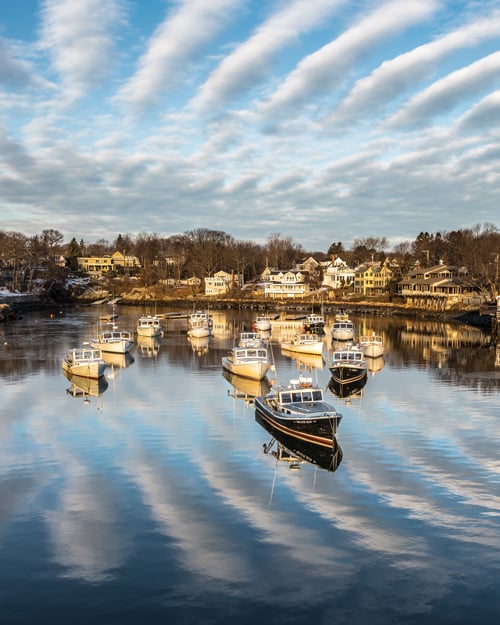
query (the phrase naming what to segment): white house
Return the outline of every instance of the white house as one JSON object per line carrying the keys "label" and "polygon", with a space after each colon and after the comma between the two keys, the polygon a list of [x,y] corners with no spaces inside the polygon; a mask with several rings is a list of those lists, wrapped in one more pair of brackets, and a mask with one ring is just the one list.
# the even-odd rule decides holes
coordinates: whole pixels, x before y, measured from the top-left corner
{"label": "white house", "polygon": [[243,285],[243,276],[240,274],[236,274],[233,272],[229,273],[224,271],[219,271],[213,275],[215,276],[205,278],[205,295],[210,296],[219,296],[227,294],[231,290],[235,288],[241,288]]}
{"label": "white house", "polygon": [[354,284],[355,275],[355,271],[347,265],[347,263],[339,257],[332,256],[332,258],[323,274],[323,285],[336,289],[352,285]]}
{"label": "white house", "polygon": [[264,291],[265,297],[270,297],[274,299],[279,298],[289,298],[302,297],[310,293],[309,276],[308,272],[297,270],[275,270],[266,268],[262,274],[261,279],[264,284]]}

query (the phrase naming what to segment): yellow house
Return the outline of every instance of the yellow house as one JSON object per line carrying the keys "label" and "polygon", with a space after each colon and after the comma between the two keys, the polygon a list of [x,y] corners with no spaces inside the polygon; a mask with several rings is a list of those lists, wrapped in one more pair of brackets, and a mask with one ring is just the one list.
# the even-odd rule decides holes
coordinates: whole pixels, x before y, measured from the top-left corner
{"label": "yellow house", "polygon": [[128,255],[124,255],[120,252],[116,251],[112,255],[96,256],[89,256],[79,257],[77,260],[78,266],[78,270],[85,272],[91,275],[101,275],[120,267],[124,269],[128,269],[141,266],[136,256]]}
{"label": "yellow house", "polygon": [[354,281],[354,293],[368,296],[379,295],[383,293],[388,283],[393,277],[393,271],[385,264],[376,264],[362,265],[355,270]]}

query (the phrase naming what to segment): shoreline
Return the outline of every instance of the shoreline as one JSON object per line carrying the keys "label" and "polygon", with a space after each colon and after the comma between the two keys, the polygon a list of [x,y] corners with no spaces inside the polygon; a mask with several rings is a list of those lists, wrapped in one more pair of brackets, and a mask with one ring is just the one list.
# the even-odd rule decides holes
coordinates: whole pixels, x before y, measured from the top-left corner
{"label": "shoreline", "polygon": [[[322,303],[312,302],[282,301],[258,299],[220,298],[214,300],[203,297],[190,296],[183,298],[144,298],[138,299],[122,298],[117,302],[116,306],[140,306],[156,304],[177,309],[245,310],[262,311],[276,314],[287,313],[304,316],[312,312],[334,314],[342,309],[358,315],[388,316],[393,315],[449,322],[459,322],[487,329],[493,328],[493,314],[481,314],[479,309],[461,308],[439,310],[432,308],[412,307],[394,302],[334,300]],[[0,323],[21,318],[23,312],[42,310],[60,310],[64,308],[95,305],[95,299],[77,298],[62,302],[41,299],[35,296],[18,296],[11,298],[1,298],[0,303]],[[106,307],[107,303],[98,304]]]}

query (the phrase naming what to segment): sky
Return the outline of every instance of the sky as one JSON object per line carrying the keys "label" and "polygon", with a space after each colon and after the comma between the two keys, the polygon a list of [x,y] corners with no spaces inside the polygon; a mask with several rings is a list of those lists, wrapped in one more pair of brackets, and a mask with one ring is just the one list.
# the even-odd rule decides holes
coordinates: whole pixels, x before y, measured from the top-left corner
{"label": "sky", "polygon": [[326,251],[333,241],[348,247],[364,237],[386,237],[391,246],[414,240],[420,232],[440,233],[487,224],[498,226],[500,187],[500,0],[38,0],[0,1],[0,229],[32,236],[48,228],[61,231],[65,240],[112,241],[120,234],[150,233],[165,237],[200,228],[222,231],[241,241],[264,243],[271,234],[289,237],[309,251]]}

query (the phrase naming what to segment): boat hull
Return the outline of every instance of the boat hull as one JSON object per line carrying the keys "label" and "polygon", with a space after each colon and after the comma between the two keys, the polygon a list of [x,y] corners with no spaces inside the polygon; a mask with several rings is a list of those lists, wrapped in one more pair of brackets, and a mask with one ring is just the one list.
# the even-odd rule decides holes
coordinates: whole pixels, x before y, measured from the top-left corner
{"label": "boat hull", "polygon": [[98,340],[94,341],[90,341],[90,345],[94,348],[106,353],[119,354],[124,354],[129,352],[132,348],[134,344],[133,340],[121,339],[120,340],[105,342],[101,342]]}
{"label": "boat hull", "polygon": [[222,357],[222,364],[223,368],[232,373],[242,377],[258,381],[263,380],[270,366],[269,362],[245,362],[239,363],[234,361],[229,357]]}
{"label": "boat hull", "polygon": [[289,352],[306,354],[322,356],[324,348],[324,343],[321,341],[318,342],[304,343],[282,342],[281,349]]}
{"label": "boat hull", "polygon": [[332,365],[330,368],[332,379],[336,382],[341,383],[345,383],[349,382],[353,383],[362,381],[367,378],[367,368],[366,364],[362,367],[357,367],[346,365]]}
{"label": "boat hull", "polygon": [[149,337],[157,337],[161,336],[162,331],[161,328],[150,327],[142,328],[138,327],[137,330],[137,334],[138,336]]}
{"label": "boat hull", "polygon": [[303,441],[330,448],[333,444],[334,437],[336,433],[342,417],[340,413],[331,414],[327,413],[312,415],[288,415],[287,414],[274,412],[267,402],[265,397],[255,397],[256,419],[260,419],[270,426],[274,428],[282,434]]}
{"label": "boat hull", "polygon": [[211,333],[210,327],[207,325],[208,326],[198,327],[194,327],[189,330],[188,331],[188,335],[191,337],[200,338],[209,337]]}
{"label": "boat hull", "polygon": [[63,371],[69,374],[92,379],[100,379],[104,374],[106,366],[106,362],[97,362],[77,364],[73,364],[69,363],[63,359],[62,366]]}

